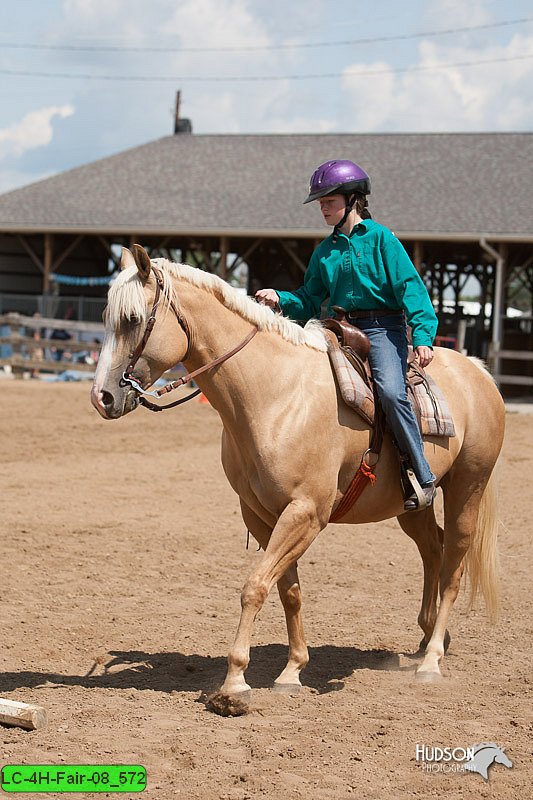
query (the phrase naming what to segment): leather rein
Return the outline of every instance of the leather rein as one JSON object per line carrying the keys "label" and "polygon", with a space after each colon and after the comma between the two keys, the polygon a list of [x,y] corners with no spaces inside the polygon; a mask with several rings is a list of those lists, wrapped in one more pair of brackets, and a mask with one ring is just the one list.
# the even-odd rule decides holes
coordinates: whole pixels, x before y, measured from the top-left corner
{"label": "leather rein", "polygon": [[[152,266],[152,271],[156,281],[156,290],[153,305],[142,337],[138,345],[130,354],[128,364],[120,381],[123,386],[129,384],[139,395],[139,403],[154,412],[178,406],[192,399],[202,392],[199,388],[186,397],[164,405],[158,405],[148,400],[146,396],[160,397],[188,383],[197,376],[217,366],[230,358],[246,346],[258,331],[257,326],[235,347],[207,364],[187,374],[155,391],[147,392],[132,375],[134,369],[146,346],[156,321],[156,313],[159,305],[164,284],[162,274]],[[183,330],[187,338],[188,346],[184,359],[186,359],[189,351],[191,336],[187,322],[171,299],[170,306]]]}

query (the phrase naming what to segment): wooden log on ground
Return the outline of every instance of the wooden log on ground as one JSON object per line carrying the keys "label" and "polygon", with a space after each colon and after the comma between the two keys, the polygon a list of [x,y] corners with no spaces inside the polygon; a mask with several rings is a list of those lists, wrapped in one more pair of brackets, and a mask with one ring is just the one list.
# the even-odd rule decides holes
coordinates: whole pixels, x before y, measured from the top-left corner
{"label": "wooden log on ground", "polygon": [[47,722],[47,715],[44,708],[34,705],[11,700],[4,698],[0,698],[0,723],[6,725],[20,727],[29,730],[35,730],[46,726]]}

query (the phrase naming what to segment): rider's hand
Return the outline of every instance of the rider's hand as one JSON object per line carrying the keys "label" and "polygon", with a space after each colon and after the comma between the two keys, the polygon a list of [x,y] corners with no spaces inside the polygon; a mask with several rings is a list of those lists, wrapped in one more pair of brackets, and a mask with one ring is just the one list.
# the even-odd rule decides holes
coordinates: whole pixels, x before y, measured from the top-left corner
{"label": "rider's hand", "polygon": [[271,308],[277,308],[279,305],[279,296],[275,290],[270,288],[262,289],[257,291],[255,295],[256,301],[262,304],[266,305]]}
{"label": "rider's hand", "polygon": [[422,369],[429,365],[432,360],[434,356],[433,349],[427,346],[419,346],[414,349],[418,361]]}

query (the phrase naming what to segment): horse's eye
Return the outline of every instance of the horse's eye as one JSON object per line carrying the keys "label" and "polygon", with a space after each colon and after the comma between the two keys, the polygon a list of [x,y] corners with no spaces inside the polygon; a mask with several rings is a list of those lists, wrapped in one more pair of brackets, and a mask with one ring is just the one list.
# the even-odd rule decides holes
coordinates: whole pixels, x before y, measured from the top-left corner
{"label": "horse's eye", "polygon": [[140,319],[138,316],[134,315],[133,315],[129,317],[129,323],[133,325],[137,325],[140,324]]}

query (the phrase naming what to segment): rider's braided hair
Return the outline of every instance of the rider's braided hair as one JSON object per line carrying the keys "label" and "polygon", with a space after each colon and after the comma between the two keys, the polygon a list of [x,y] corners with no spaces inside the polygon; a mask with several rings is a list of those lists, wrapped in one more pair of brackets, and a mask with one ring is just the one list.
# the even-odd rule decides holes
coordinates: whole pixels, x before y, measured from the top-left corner
{"label": "rider's braided hair", "polygon": [[362,195],[357,195],[355,205],[355,209],[358,215],[363,219],[370,219],[371,215],[368,209],[368,202],[366,196]]}

